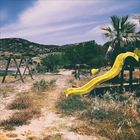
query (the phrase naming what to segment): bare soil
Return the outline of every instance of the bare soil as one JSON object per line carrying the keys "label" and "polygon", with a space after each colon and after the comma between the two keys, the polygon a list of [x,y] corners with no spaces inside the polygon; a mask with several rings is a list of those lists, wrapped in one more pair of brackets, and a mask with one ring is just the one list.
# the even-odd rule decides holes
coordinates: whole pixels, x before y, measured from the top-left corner
{"label": "bare soil", "polygon": [[[48,91],[43,91],[48,93],[47,97],[44,100],[44,105],[41,109],[41,115],[39,118],[35,118],[31,120],[31,122],[27,125],[20,126],[15,128],[15,130],[10,131],[1,129],[0,127],[0,140],[53,140],[51,139],[58,140],[98,140],[107,139],[102,137],[97,134],[85,135],[87,134],[80,134],[71,130],[71,129],[74,125],[79,126],[84,123],[83,121],[71,116],[64,116],[63,114],[59,113],[57,109],[56,110],[56,105],[59,100],[61,96],[64,96],[64,91],[73,84],[69,81],[75,80],[74,79],[72,75],[72,71],[67,70],[61,70],[59,74],[52,74],[36,75],[34,76],[34,80],[31,80],[30,77],[26,77],[24,85],[21,81],[15,81],[14,77],[9,80],[7,76],[7,82],[3,84],[0,85],[0,121],[6,119],[15,112],[13,110],[9,110],[5,107],[9,104],[15,99],[16,95],[20,94],[24,94],[24,92],[26,92],[30,91],[32,87],[34,82],[43,79],[47,81],[53,79],[57,80],[56,81],[56,86]],[[14,88],[13,89],[8,91],[9,86],[10,87]]]}

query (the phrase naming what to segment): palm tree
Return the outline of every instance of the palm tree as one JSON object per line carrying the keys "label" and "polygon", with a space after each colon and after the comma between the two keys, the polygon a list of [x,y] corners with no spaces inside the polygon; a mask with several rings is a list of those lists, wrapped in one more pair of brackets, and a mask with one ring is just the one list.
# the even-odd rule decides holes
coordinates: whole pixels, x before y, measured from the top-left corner
{"label": "palm tree", "polygon": [[118,54],[126,50],[125,49],[124,47],[126,46],[126,45],[136,41],[139,36],[137,36],[136,32],[135,34],[136,26],[135,24],[128,21],[128,16],[119,17],[117,16],[112,16],[111,19],[111,26],[104,27],[101,29],[105,31],[104,35],[109,39],[109,42],[108,43],[110,47],[109,46],[109,51],[108,49],[107,54],[111,49],[113,53],[112,52],[113,57],[112,59],[114,60]]}

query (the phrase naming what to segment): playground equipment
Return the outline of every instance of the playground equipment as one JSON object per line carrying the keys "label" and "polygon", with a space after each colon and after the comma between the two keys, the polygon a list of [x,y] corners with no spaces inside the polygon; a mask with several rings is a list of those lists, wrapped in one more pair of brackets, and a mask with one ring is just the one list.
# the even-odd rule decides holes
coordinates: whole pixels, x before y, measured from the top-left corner
{"label": "playground equipment", "polygon": [[94,75],[98,73],[99,71],[99,69],[92,69],[91,71],[92,75]]}
{"label": "playground equipment", "polygon": [[[80,77],[83,76],[87,77],[87,75],[85,74],[89,73],[91,75],[97,75],[95,74],[99,73],[100,70],[99,69],[95,69],[89,70],[89,67],[91,67],[86,64],[77,64],[76,63],[75,68],[74,74],[75,78],[80,80]],[[84,68],[84,70],[80,69],[83,68]]]}
{"label": "playground equipment", "polygon": [[[3,77],[1,83],[4,83],[7,75],[8,75],[10,64],[11,63],[12,65],[12,59],[13,61],[14,62],[16,67],[15,68],[15,79],[18,75],[19,73],[20,79],[23,83],[24,81],[23,77],[26,72],[26,70],[28,70],[30,77],[33,79],[30,68],[29,67],[29,58],[26,56],[20,55],[22,54],[16,54],[10,53],[6,52],[8,53],[0,53],[0,60],[2,61],[6,61],[6,66],[3,71],[4,71]],[[23,62],[24,68],[23,75],[21,72],[20,68],[22,64]],[[19,65],[18,63],[19,60]]]}
{"label": "playground equipment", "polygon": [[66,96],[73,95],[71,94],[76,94],[80,95],[83,94],[87,94],[95,88],[102,83],[111,79],[117,76],[121,71],[123,67],[125,60],[127,57],[131,57],[138,61],[139,61],[139,58],[135,53],[129,52],[125,53],[123,53],[117,56],[117,57],[112,68],[107,72],[103,75],[97,77],[93,79],[86,84],[81,87],[77,88],[68,88],[65,92]]}
{"label": "playground equipment", "polygon": [[[86,64],[76,64],[75,67],[74,76],[75,78],[80,80],[81,76],[81,75],[87,77],[87,75],[85,74],[90,73],[89,70],[89,66]],[[84,68],[84,71],[81,70],[81,68]]]}

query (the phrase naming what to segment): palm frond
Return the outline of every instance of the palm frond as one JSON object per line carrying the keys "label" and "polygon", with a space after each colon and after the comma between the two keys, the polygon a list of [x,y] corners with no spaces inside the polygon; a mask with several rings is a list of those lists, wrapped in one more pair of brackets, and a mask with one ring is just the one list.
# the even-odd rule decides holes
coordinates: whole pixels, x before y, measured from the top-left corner
{"label": "palm frond", "polygon": [[101,29],[105,31],[104,35],[106,35],[104,36],[110,39],[111,44],[110,44],[112,48],[116,49],[116,46],[118,49],[122,49],[120,48],[124,47],[129,44],[129,45],[136,42],[136,41],[140,40],[140,32],[136,33],[135,30],[136,32],[136,25],[134,23],[128,22],[128,16],[119,17],[117,16],[112,16],[111,19],[112,27],[110,26],[104,27]]}
{"label": "palm frond", "polygon": [[117,16],[112,16],[111,18],[111,22],[115,31],[118,31],[119,29],[120,18]]}
{"label": "palm frond", "polygon": [[110,29],[112,28],[108,26],[106,27],[102,27],[101,29],[107,32],[104,33],[105,37],[112,39],[113,39],[114,35],[114,33],[112,29]]}
{"label": "palm frond", "polygon": [[120,23],[121,21],[120,25],[121,23],[121,28],[123,28],[123,26],[126,22],[128,18],[128,14],[127,16],[124,16],[122,17]]}
{"label": "palm frond", "polygon": [[124,32],[127,33],[134,33],[136,29],[136,24],[128,22],[126,24],[125,22],[124,28]]}
{"label": "palm frond", "polygon": [[101,29],[109,32],[113,32],[112,31],[111,27],[107,26],[108,27],[101,27]]}

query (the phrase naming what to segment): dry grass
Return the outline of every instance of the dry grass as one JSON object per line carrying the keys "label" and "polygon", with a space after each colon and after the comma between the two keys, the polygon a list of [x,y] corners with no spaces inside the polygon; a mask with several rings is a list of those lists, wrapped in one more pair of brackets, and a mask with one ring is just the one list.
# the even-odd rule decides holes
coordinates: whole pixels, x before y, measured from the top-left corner
{"label": "dry grass", "polygon": [[28,109],[17,112],[16,112],[8,119],[1,122],[0,125],[5,129],[9,130],[13,130],[15,126],[20,126],[24,124],[28,124],[33,117],[39,117],[41,112],[39,112],[41,111],[37,109],[39,108],[28,108]]}
{"label": "dry grass", "polygon": [[73,114],[73,116],[75,111],[78,115],[79,120],[84,120],[86,121],[88,125],[82,126],[81,125],[72,127],[73,131],[77,131],[76,132],[90,135],[92,133],[91,131],[92,127],[95,127],[95,132],[110,139],[117,140],[129,140],[129,139],[133,140],[137,140],[140,136],[140,109],[138,105],[139,105],[139,98],[132,94],[126,93],[128,94],[121,95],[117,94],[115,95],[106,94],[101,97],[88,98],[84,97],[77,97],[63,98],[61,102],[59,102],[59,109],[64,113],[67,115]]}
{"label": "dry grass", "polygon": [[[19,93],[21,94],[17,96],[7,107],[7,109],[14,110],[15,110],[13,114],[7,119],[0,122],[0,127],[4,128],[5,129],[11,130],[15,128],[16,126],[20,126],[21,125],[30,123],[30,120],[35,117],[40,117],[41,113],[41,109],[44,105],[47,97],[48,96],[48,92],[44,92],[40,91],[41,94],[34,94],[36,93],[32,90],[28,91],[30,92],[23,93]],[[47,88],[49,89],[51,87],[55,87],[55,84],[56,80],[50,80],[48,83]],[[12,88],[8,88],[7,91],[11,92],[12,90]],[[6,89],[4,86],[3,90],[5,89],[6,91]]]}
{"label": "dry grass", "polygon": [[[12,75],[7,75],[5,80],[4,83],[7,83],[14,82],[18,80],[19,80],[19,78],[15,79],[16,78]],[[4,76],[0,76],[0,81],[2,81],[3,77]]]}
{"label": "dry grass", "polygon": [[[33,106],[33,101],[29,95],[21,95],[15,99],[12,103],[8,105],[8,109],[18,109],[19,110],[26,109]],[[23,92],[22,94],[24,94]]]}
{"label": "dry grass", "polygon": [[84,122],[84,123],[79,124],[75,124],[71,126],[70,130],[77,133],[81,135],[95,135],[93,136],[97,135],[95,133],[95,128],[93,127],[91,127],[91,125]]}
{"label": "dry grass", "polygon": [[10,132],[5,135],[10,138],[14,138],[18,136],[16,133]]}
{"label": "dry grass", "polygon": [[18,126],[29,123],[30,120],[34,117],[39,117],[41,113],[41,111],[39,107],[39,105],[38,107],[35,101],[34,102],[30,95],[26,94],[28,95],[21,95],[19,96],[9,105],[8,106],[9,109],[13,109],[18,110],[15,113],[6,120],[4,120],[0,122],[0,126],[1,126],[5,129],[10,129],[8,130],[14,129],[15,126]]}
{"label": "dry grass", "polygon": [[39,139],[35,136],[29,136],[25,139],[28,140],[37,140]]}
{"label": "dry grass", "polygon": [[2,85],[1,83],[0,88],[0,95],[4,96],[5,97],[14,92],[14,87],[10,85]]}
{"label": "dry grass", "polygon": [[62,134],[58,133],[57,134],[45,136],[43,139],[44,140],[63,140]]}

